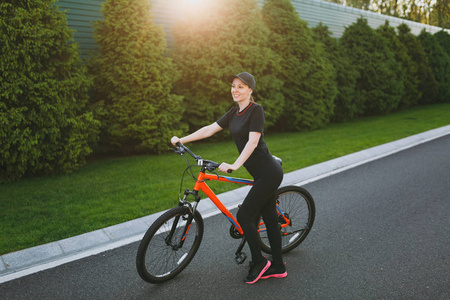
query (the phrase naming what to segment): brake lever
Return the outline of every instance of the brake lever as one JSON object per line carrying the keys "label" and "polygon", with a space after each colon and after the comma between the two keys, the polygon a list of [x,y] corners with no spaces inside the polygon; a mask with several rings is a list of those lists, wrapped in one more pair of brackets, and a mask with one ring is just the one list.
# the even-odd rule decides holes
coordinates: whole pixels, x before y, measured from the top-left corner
{"label": "brake lever", "polygon": [[181,155],[185,153],[185,150],[181,147],[177,147],[179,148],[169,148],[169,151],[172,151],[176,153]]}

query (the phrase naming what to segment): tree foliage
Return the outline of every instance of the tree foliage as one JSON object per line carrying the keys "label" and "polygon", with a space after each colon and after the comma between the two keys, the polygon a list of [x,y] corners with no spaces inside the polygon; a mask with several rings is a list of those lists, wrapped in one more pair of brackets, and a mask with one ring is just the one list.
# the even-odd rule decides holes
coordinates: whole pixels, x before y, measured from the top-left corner
{"label": "tree foliage", "polygon": [[436,79],[438,83],[438,93],[437,102],[450,102],[450,59],[449,57],[442,48],[439,43],[435,36],[424,30],[422,30],[418,37],[420,41],[423,46],[428,58],[429,63]]}
{"label": "tree foliage", "polygon": [[285,103],[283,111],[283,116],[280,120],[278,129],[291,130],[314,129],[326,124],[330,121],[334,108],[334,99],[337,92],[334,68],[326,56],[322,45],[314,40],[312,30],[308,27],[306,22],[300,19],[290,0],[267,0],[262,8],[263,20],[270,30],[270,43],[275,52],[283,54],[281,62],[282,72],[277,76],[284,81],[283,93],[285,98]]}
{"label": "tree foliage", "polygon": [[415,65],[416,73],[418,80],[418,92],[420,93],[419,104],[427,104],[436,102],[438,89],[437,82],[431,68],[428,63],[428,59],[423,47],[418,38],[412,34],[410,28],[404,23],[397,27],[398,33],[398,38],[405,46],[410,57]]}
{"label": "tree foliage", "polygon": [[388,15],[426,24],[437,26],[450,29],[450,7],[447,0],[424,0],[420,1],[414,0],[401,0],[403,1],[395,0],[328,0],[328,1],[361,9],[368,10],[386,15]]}
{"label": "tree foliage", "polygon": [[98,115],[102,121],[103,143],[110,146],[111,150],[126,153],[137,153],[160,152],[167,149],[167,143],[174,134],[178,134],[183,127],[180,122],[182,114],[181,97],[171,93],[173,83],[178,76],[171,59],[165,56],[166,46],[165,36],[161,27],[155,25],[151,13],[151,7],[147,0],[109,0],[104,2],[101,10],[105,19],[96,22],[94,36],[99,48],[90,62],[90,71],[94,76],[94,100]]}
{"label": "tree foliage", "polygon": [[[195,130],[218,119],[233,105],[226,76],[247,70],[255,76],[257,83],[253,96],[266,110],[266,128],[279,131],[313,129],[332,121],[348,120],[357,116],[387,113],[397,108],[421,104],[450,101],[450,80],[449,35],[445,30],[432,35],[424,31],[417,37],[411,34],[409,27],[402,23],[397,32],[387,24],[374,31],[363,17],[347,28],[339,41],[331,37],[327,27],[321,24],[312,30],[299,18],[290,0],[266,0],[261,10],[256,0],[235,0],[207,1],[204,7],[196,7],[196,14],[189,14],[172,29],[175,40],[171,52],[167,53],[165,37],[162,28],[154,24],[148,0],[107,0],[102,7],[103,19],[96,22],[94,36],[99,47],[87,64],[95,82],[89,103],[88,92],[93,83],[79,58],[77,44],[73,43],[73,32],[68,29],[64,13],[55,8],[53,0],[19,1],[1,1],[0,6],[0,181],[13,180],[29,174],[73,171],[84,164],[93,144],[98,139],[100,119],[102,147],[125,153],[156,153],[164,150],[171,136]],[[373,9],[373,0],[359,1],[362,8]],[[346,1],[355,5],[358,1]]]}
{"label": "tree foliage", "polygon": [[397,108],[404,91],[403,81],[401,79],[401,65],[395,60],[394,55],[389,49],[385,40],[372,29],[367,23],[367,19],[359,18],[357,22],[347,27],[341,39],[342,45],[351,59],[351,63],[355,66],[360,75],[357,81],[356,87],[362,106],[358,111],[362,111],[367,115],[386,113],[391,111]]}
{"label": "tree foliage", "polygon": [[0,106],[0,181],[14,180],[28,174],[73,171],[85,163],[85,157],[91,153],[90,143],[95,140],[97,123],[86,107],[88,99],[87,91],[91,83],[85,68],[80,62],[77,44],[73,43],[73,31],[68,29],[65,14],[57,9],[51,0],[36,0],[34,1],[1,1],[0,6]]}
{"label": "tree foliage", "polygon": [[256,88],[252,95],[257,103],[263,105],[266,115],[266,127],[272,126],[280,116],[282,111],[283,97],[281,90],[283,82],[276,77],[280,72],[280,63],[281,57],[269,47],[268,40],[269,31],[263,23],[258,5],[255,0],[226,0],[209,2],[197,10],[195,15],[188,15],[185,20],[179,22],[173,30],[174,38],[174,43],[172,56],[182,74],[175,87],[176,91],[185,96],[184,106],[186,110],[184,121],[188,123],[191,131],[215,121],[219,118],[233,105],[230,93],[230,85],[226,80],[228,75],[246,71],[254,75],[256,82]]}
{"label": "tree foliage", "polygon": [[399,40],[394,27],[389,26],[389,22],[387,20],[384,25],[380,26],[377,30],[378,33],[386,39],[389,48],[394,54],[395,60],[401,64],[400,75],[405,87],[404,92],[400,101],[399,106],[401,108],[405,108],[413,106],[417,104],[421,96],[418,88],[417,65],[413,63],[412,59],[409,55],[405,45]]}
{"label": "tree foliage", "polygon": [[323,44],[325,48],[325,52],[329,60],[333,65],[336,71],[336,81],[338,92],[334,101],[334,110],[333,121],[338,121],[338,122],[352,119],[356,115],[358,114],[358,108],[362,106],[357,103],[359,98],[357,94],[355,85],[359,75],[354,65],[351,64],[350,59],[342,48],[337,39],[332,37],[328,27],[320,23],[313,29],[315,35],[315,39]]}
{"label": "tree foliage", "polygon": [[438,32],[434,34],[434,35],[444,51],[446,52],[449,57],[450,55],[450,34],[447,32],[443,30],[442,30]]}

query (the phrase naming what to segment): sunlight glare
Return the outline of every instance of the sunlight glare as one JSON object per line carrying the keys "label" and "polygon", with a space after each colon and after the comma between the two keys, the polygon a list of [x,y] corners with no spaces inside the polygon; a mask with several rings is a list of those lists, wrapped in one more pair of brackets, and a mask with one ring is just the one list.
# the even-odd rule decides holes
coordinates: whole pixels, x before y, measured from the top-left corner
{"label": "sunlight glare", "polygon": [[208,7],[215,1],[209,0],[178,0],[180,7],[183,11],[183,14],[188,15],[198,14],[203,13],[207,13],[208,9]]}
{"label": "sunlight glare", "polygon": [[197,5],[201,4],[201,2],[205,1],[203,0],[183,0],[188,4],[193,5]]}

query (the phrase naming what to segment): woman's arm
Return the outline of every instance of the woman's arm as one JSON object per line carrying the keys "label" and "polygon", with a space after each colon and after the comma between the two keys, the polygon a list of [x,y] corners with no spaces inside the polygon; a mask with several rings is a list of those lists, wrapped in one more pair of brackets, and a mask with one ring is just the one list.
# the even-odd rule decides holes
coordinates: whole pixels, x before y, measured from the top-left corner
{"label": "woman's arm", "polygon": [[249,135],[249,139],[240,155],[232,165],[226,163],[222,163],[219,167],[219,170],[226,173],[229,169],[233,170],[234,171],[239,169],[247,160],[253,152],[254,150],[257,146],[259,142],[261,136],[261,132],[250,132]]}
{"label": "woman's arm", "polygon": [[195,132],[185,137],[181,138],[176,137],[176,136],[172,137],[171,142],[174,145],[179,142],[183,144],[207,138],[222,130],[222,129],[216,122],[206,126],[205,126],[201,128]]}

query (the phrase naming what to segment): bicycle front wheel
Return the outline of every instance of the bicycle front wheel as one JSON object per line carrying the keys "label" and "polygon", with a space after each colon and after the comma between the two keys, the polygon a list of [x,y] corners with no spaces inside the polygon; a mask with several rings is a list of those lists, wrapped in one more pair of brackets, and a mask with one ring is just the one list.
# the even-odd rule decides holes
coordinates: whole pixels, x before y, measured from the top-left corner
{"label": "bicycle front wheel", "polygon": [[157,219],[150,227],[144,236],[139,246],[136,259],[136,264],[137,270],[141,278],[146,281],[152,283],[161,283],[171,279],[180,273],[189,263],[197,252],[203,236],[204,226],[203,219],[197,210],[193,215],[189,208],[184,206],[179,206],[166,212]]}
{"label": "bicycle front wheel", "polygon": [[[297,247],[306,237],[310,231],[313,225],[315,216],[315,206],[313,198],[308,191],[300,187],[294,186],[285,186],[277,190],[277,203],[279,211],[278,222],[281,229],[282,243],[282,252],[286,253]],[[260,227],[261,249],[263,251],[270,254],[271,250],[266,230],[264,230],[265,225],[263,223]],[[286,218],[289,224],[286,226],[287,223]]]}

